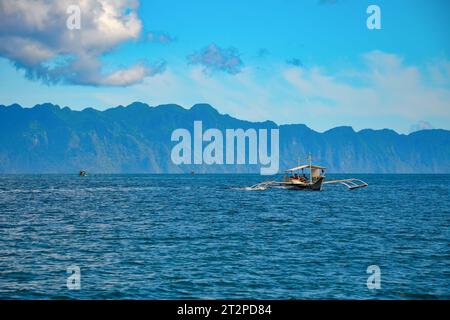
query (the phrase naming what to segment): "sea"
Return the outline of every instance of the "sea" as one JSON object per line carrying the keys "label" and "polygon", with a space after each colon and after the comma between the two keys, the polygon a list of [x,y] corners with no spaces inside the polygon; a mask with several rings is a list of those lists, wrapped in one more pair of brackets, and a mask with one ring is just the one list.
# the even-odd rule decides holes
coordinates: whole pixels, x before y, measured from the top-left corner
{"label": "sea", "polygon": [[356,177],[370,184],[365,188],[350,190],[341,185],[325,185],[322,191],[299,191],[276,188],[264,190],[249,190],[245,188],[268,178],[260,175],[242,174],[146,175],[120,175],[94,174],[83,177],[75,175],[0,175],[0,299],[450,299],[450,175],[376,174],[328,175],[327,179]]}

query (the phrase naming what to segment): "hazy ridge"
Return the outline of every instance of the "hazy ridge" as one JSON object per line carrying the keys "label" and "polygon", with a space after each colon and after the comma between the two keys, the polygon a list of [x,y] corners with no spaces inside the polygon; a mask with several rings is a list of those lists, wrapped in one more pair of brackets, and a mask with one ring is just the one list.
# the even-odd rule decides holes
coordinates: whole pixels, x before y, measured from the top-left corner
{"label": "hazy ridge", "polygon": [[450,173],[450,131],[438,129],[420,131],[405,135],[388,129],[380,130],[367,129],[356,132],[350,127],[337,127],[322,133],[316,132],[303,124],[279,125],[271,121],[261,122],[249,122],[221,114],[208,104],[197,104],[189,110],[173,104],[150,107],[143,103],[136,102],[126,107],[121,106],[102,111],[89,108],[82,111],[76,111],[46,103],[26,109],[16,104],[9,106],[0,105],[0,173],[73,173],[81,169],[101,173],[181,173],[193,170],[197,172],[259,172],[259,167],[246,165],[178,166],[172,164],[170,157],[171,148],[175,143],[170,140],[171,132],[177,128],[192,128],[194,120],[203,120],[203,129],[212,128],[224,129],[229,128],[280,128],[280,171],[297,163],[297,157],[305,158],[308,152],[312,153],[317,163],[327,166],[330,172],[393,173]]}

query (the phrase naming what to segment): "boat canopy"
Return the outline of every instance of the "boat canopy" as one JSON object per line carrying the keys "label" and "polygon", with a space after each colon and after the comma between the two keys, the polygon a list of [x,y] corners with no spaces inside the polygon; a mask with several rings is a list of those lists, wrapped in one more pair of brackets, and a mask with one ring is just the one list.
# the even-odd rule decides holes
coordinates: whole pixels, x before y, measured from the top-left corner
{"label": "boat canopy", "polygon": [[310,169],[321,169],[323,170],[327,168],[325,167],[314,165],[302,165],[289,169],[287,169],[286,172],[298,171],[299,170],[312,168]]}

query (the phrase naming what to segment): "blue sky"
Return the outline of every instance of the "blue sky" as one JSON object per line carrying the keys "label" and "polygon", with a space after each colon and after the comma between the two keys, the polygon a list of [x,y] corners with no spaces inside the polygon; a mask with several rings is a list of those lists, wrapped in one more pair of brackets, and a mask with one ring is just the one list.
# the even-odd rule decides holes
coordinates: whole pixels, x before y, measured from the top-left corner
{"label": "blue sky", "polygon": [[[450,129],[450,24],[449,19],[450,1],[357,1],[347,0],[211,1],[201,0],[179,1],[118,1],[110,8],[104,0],[92,0],[88,7],[81,7],[81,29],[67,31],[65,5],[78,1],[59,1],[57,6],[49,0],[29,3],[28,10],[35,13],[32,17],[13,1],[5,0],[0,7],[0,75],[0,104],[19,103],[26,106],[49,102],[79,110],[89,106],[99,109],[141,101],[151,105],[177,103],[187,108],[199,102],[210,103],[221,112],[249,120],[273,120],[279,123],[304,123],[315,130],[322,131],[341,125],[351,125],[357,130],[365,128],[390,128],[407,133],[412,125]],[[369,30],[366,26],[366,9],[372,3],[381,8],[381,30]],[[48,69],[57,61],[70,61],[58,69]]]}

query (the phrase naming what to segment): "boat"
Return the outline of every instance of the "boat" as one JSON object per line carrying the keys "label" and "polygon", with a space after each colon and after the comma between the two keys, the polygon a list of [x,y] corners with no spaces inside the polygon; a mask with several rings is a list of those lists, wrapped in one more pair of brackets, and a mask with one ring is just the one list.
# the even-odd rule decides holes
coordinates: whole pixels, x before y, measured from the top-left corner
{"label": "boat", "polygon": [[83,170],[80,170],[79,172],[79,176],[82,177],[87,176],[87,172]]}
{"label": "boat", "polygon": [[[284,178],[282,183],[285,187],[289,189],[304,190],[322,190],[322,186],[325,178],[325,167],[310,164],[308,165],[303,165],[299,166],[286,170]],[[309,171],[308,176],[304,171]]]}
{"label": "boat", "polygon": [[254,185],[245,189],[252,190],[264,190],[271,187],[281,187],[292,190],[306,190],[321,191],[324,185],[335,184],[340,184],[345,186],[351,190],[361,188],[368,186],[368,183],[359,179],[353,178],[325,181],[326,176],[325,173],[326,167],[312,164],[312,158],[309,154],[308,160],[310,164],[300,165],[286,170],[283,181],[265,181]]}

